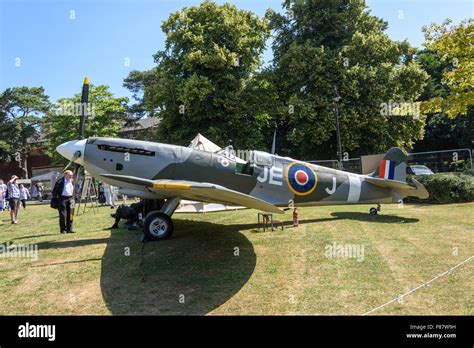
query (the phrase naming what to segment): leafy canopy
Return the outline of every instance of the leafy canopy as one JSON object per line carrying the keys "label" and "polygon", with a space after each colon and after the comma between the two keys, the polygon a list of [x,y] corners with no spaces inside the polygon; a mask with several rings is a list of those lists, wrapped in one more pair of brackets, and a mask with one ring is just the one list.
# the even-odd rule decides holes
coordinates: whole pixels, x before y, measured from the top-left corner
{"label": "leafy canopy", "polygon": [[132,91],[138,100],[135,109],[161,118],[157,136],[160,141],[186,145],[199,132],[221,145],[231,142],[240,148],[260,145],[263,141],[262,129],[271,117],[259,107],[255,95],[262,92],[253,74],[260,65],[260,55],[265,47],[265,42],[269,35],[267,23],[249,11],[240,10],[230,4],[219,5],[207,1],[197,6],[187,7],[170,15],[161,27],[166,36],[165,49],[157,52],[154,56],[157,66],[149,71],[132,71],[123,84]]}
{"label": "leafy canopy", "polygon": [[43,116],[50,110],[51,106],[49,99],[42,87],[22,87],[8,88],[0,94],[0,158],[10,160],[14,154],[16,160],[20,162],[20,166],[26,174],[26,154],[35,146],[34,142],[39,138]]}
{"label": "leafy canopy", "polygon": [[[124,97],[115,98],[109,90],[109,86],[103,85],[95,86],[90,84],[89,91],[89,101],[87,111],[88,114],[84,132],[85,138],[94,136],[101,137],[112,137],[117,136],[118,131],[120,130],[127,115],[127,106],[128,98]],[[45,119],[44,127],[49,141],[49,151],[53,158],[56,162],[65,160],[59,156],[55,150],[57,146],[65,142],[79,138],[79,130],[81,99],[81,92],[69,98],[61,98]]]}
{"label": "leafy canopy", "polygon": [[[439,111],[427,114],[424,136],[422,140],[417,141],[414,148],[415,152],[451,149],[470,148],[474,147],[474,140],[473,136],[474,132],[474,107],[469,107],[466,117],[449,117],[446,113]],[[416,59],[422,67],[429,75],[429,79],[422,94],[419,99],[422,103],[433,98],[446,98],[450,92],[450,88],[444,81],[444,74],[453,68],[452,64],[446,60],[441,60],[436,52],[431,50],[425,49],[417,54]]]}
{"label": "leafy canopy", "polygon": [[267,15],[275,32],[273,67],[266,72],[275,88],[275,93],[268,98],[275,100],[273,109],[280,136],[277,148],[279,152],[306,159],[321,159],[334,158],[336,154],[336,127],[334,109],[334,99],[337,93],[341,97],[337,104],[340,116],[343,151],[348,151],[351,158],[361,154],[382,152],[393,146],[409,147],[423,135],[424,118],[412,112],[402,116],[382,112],[383,106],[392,103],[413,103],[422,92],[427,75],[413,59],[415,51],[407,42],[392,41],[384,32],[388,24],[371,14],[363,1],[337,0],[322,0],[294,1],[286,0],[283,4],[286,13],[282,15],[268,10]]}
{"label": "leafy canopy", "polygon": [[440,24],[433,24],[423,28],[426,40],[425,46],[429,49],[435,51],[438,57],[441,61],[449,63],[452,68],[444,70],[443,77],[443,82],[449,89],[449,93],[444,96],[436,96],[422,104],[422,109],[424,113],[430,113],[443,111],[451,118],[461,115],[466,115],[474,99],[474,30],[474,19],[468,19],[463,21],[456,26],[450,26],[452,20],[447,20]]}

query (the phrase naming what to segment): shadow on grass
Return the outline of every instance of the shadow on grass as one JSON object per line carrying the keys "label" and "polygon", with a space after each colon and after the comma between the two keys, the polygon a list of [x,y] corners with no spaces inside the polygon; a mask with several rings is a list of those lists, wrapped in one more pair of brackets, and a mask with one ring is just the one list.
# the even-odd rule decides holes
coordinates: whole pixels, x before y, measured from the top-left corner
{"label": "shadow on grass", "polygon": [[[34,244],[38,245],[38,250],[51,249],[55,249],[68,248],[86,246],[93,244],[108,243],[109,239],[107,238],[96,238],[94,239],[80,239],[76,240],[56,241],[47,241]],[[78,232],[76,235],[80,235]]]}
{"label": "shadow on grass", "polygon": [[103,259],[101,258],[91,258],[87,259],[77,260],[62,262],[52,263],[38,264],[34,264],[29,267],[33,267],[31,268],[39,267],[43,267],[59,265],[63,265],[80,263],[94,261],[100,261]]}
{"label": "shadow on grass", "polygon": [[410,218],[393,215],[384,215],[382,212],[377,215],[371,215],[367,213],[355,212],[334,212],[330,214],[335,218],[333,219],[328,219],[329,221],[334,220],[353,220],[370,222],[381,223],[414,223],[420,220],[416,218]]}
{"label": "shadow on grass", "polygon": [[[324,222],[328,222],[340,220],[351,220],[368,222],[381,223],[415,223],[420,220],[416,218],[410,218],[393,215],[384,215],[381,213],[377,215],[371,215],[367,213],[357,212],[334,212],[330,214],[332,217],[308,219],[300,219],[298,224],[303,224]],[[256,223],[251,223],[247,224],[233,225],[241,229],[252,229],[254,233],[256,233],[264,229]],[[293,221],[284,221],[276,220],[279,222],[274,225],[274,229],[279,229],[281,222],[286,228],[293,227]]]}
{"label": "shadow on grass", "polygon": [[47,236],[55,236],[59,235],[59,231],[58,233],[40,234],[34,234],[26,236],[19,237],[15,237],[12,239],[16,240],[29,239],[42,237]]}
{"label": "shadow on grass", "polygon": [[[103,257],[101,273],[101,287],[104,301],[113,315],[142,314],[177,315],[175,314],[196,315],[207,314],[232,298],[246,283],[252,274],[256,264],[256,257],[252,244],[241,232],[239,225],[225,225],[188,220],[175,219],[175,231],[171,239],[145,244],[142,270],[146,276],[146,281],[142,282],[138,265],[141,259],[141,246],[138,241],[141,231],[112,230],[111,243],[108,243]],[[125,255],[126,246],[130,247],[130,256]]]}

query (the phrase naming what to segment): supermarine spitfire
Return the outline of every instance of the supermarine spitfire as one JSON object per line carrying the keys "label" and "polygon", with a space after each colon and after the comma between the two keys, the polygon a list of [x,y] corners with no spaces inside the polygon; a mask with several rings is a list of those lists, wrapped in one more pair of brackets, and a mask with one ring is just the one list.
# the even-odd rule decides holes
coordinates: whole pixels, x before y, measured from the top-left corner
{"label": "supermarine spitfire", "polygon": [[[368,204],[395,203],[408,196],[428,198],[428,193],[424,186],[413,178],[407,183],[406,172],[406,155],[398,148],[392,148],[385,155],[378,168],[370,175],[361,175],[350,173],[260,151],[250,151],[248,162],[236,157],[229,151],[210,152],[192,148],[166,144],[134,140],[113,138],[89,138],[87,139],[70,141],[58,146],[57,150],[63,157],[83,166],[91,175],[119,188],[122,193],[149,199],[166,199],[165,203],[160,210],[148,213],[144,221],[144,235],[151,240],[159,240],[169,237],[174,229],[171,217],[182,199],[242,206],[272,213],[284,213],[287,207],[302,206],[346,204]],[[377,208],[371,208],[370,213],[377,214]]]}

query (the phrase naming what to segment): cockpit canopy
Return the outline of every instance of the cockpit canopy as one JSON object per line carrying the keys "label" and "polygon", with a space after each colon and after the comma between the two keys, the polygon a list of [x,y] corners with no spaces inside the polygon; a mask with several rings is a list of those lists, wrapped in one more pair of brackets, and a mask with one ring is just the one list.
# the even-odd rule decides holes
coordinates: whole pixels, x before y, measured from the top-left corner
{"label": "cockpit canopy", "polygon": [[249,157],[248,161],[244,161],[240,163],[236,163],[236,173],[241,174],[249,175],[253,175],[255,167],[272,167],[274,164],[274,156],[268,153],[261,151],[254,150],[249,152],[248,157]]}
{"label": "cockpit canopy", "polygon": [[273,155],[266,152],[255,150],[250,152],[250,157],[249,162],[258,165],[263,166],[267,166],[269,167],[273,165]]}

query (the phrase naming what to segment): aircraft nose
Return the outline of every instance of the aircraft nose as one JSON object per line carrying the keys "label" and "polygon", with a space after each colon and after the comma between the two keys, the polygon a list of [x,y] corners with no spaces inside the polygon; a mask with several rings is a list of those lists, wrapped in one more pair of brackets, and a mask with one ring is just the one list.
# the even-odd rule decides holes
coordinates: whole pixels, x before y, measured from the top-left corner
{"label": "aircraft nose", "polygon": [[73,140],[62,144],[57,146],[56,151],[62,156],[71,161],[74,160],[74,162],[79,164],[83,164],[84,152],[87,139],[81,140]]}

